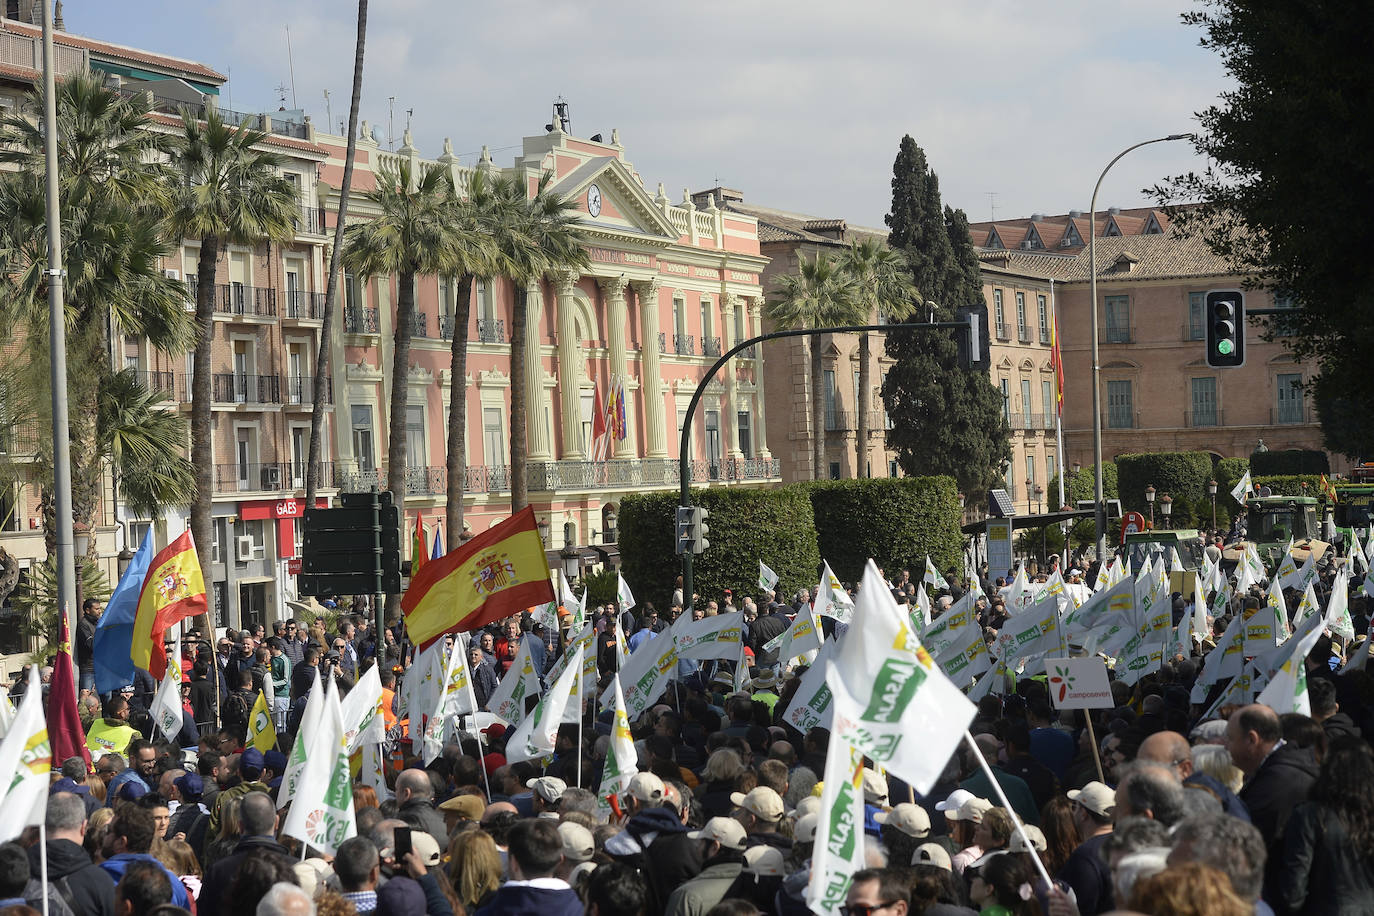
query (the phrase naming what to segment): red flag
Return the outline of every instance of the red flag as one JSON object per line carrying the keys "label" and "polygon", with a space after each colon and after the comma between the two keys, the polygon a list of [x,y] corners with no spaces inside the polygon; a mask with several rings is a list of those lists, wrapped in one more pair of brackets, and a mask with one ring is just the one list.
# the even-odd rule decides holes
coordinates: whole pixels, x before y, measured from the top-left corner
{"label": "red flag", "polygon": [[607,412],[603,403],[599,388],[594,388],[593,427],[590,459],[597,462],[604,461],[609,457],[610,445],[610,431],[607,426]]}
{"label": "red flag", "polygon": [[84,758],[88,773],[92,763],[77,705],[72,647],[65,612],[60,617],[59,648],[55,661],[48,701],[47,722],[54,766],[58,766],[69,758],[78,756]]}

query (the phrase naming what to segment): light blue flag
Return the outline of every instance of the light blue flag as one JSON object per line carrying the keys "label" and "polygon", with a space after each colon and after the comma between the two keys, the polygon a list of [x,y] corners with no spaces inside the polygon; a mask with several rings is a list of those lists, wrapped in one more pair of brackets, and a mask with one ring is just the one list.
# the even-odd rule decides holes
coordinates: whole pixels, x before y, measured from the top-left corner
{"label": "light blue flag", "polygon": [[437,560],[444,556],[444,551],[442,545],[442,528],[436,528],[433,539],[432,552],[431,560]]}
{"label": "light blue flag", "polygon": [[133,631],[140,594],[155,551],[150,526],[140,546],[110,597],[95,631],[93,657],[96,691],[103,694],[133,682],[134,666],[131,653]]}

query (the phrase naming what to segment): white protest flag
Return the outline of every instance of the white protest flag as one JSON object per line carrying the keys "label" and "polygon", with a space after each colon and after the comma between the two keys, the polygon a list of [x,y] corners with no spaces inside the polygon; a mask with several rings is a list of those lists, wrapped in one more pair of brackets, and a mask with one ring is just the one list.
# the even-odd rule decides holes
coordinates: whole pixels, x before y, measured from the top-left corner
{"label": "white protest flag", "polygon": [[540,699],[532,713],[521,721],[506,742],[506,760],[511,763],[541,758],[553,752],[558,729],[582,671],[581,664],[569,666],[552,686]]}
{"label": "white protest flag", "polygon": [[841,583],[825,561],[814,607],[817,616],[829,616],[841,622],[847,623],[852,622],[855,604]]}
{"label": "white protest flag", "polygon": [[1281,643],[1292,635],[1292,631],[1282,587],[1275,582],[1271,582],[1267,595],[1267,606],[1274,617],[1276,644]]}
{"label": "white protest flag", "polygon": [[379,801],[390,799],[393,794],[387,785],[385,775],[385,757],[380,743],[365,743],[361,748],[361,756],[360,777],[362,784],[371,786],[377,794]]}
{"label": "white protest flag", "polygon": [[1122,556],[1113,565],[1110,572],[1109,581],[1109,586],[1125,579],[1132,579],[1134,576],[1128,556]]}
{"label": "white protest flag", "polygon": [[400,689],[401,706],[397,717],[407,720],[408,736],[414,746],[419,746],[423,735],[425,722],[436,706],[443,687],[443,681],[446,668],[445,638],[437,638],[415,656]]}
{"label": "white protest flag", "polygon": [[1251,491],[1251,476],[1248,469],[1231,492],[1231,496],[1243,506],[1247,505]]}
{"label": "white protest flag", "polygon": [[1309,582],[1303,591],[1303,595],[1293,615],[1293,624],[1294,628],[1301,626],[1308,617],[1318,613],[1318,605],[1313,585]]}
{"label": "white protest flag", "polygon": [[[628,715],[633,719],[643,713],[665,690],[675,671],[678,660],[677,648],[671,629],[665,629],[639,645],[619,673]],[[615,699],[611,687],[607,687],[599,699],[602,708],[608,708]]]}
{"label": "white protest flag", "polygon": [[325,691],[317,667],[314,673],[312,685],[299,724],[296,738],[292,745],[285,772],[279,786],[275,805],[280,811],[298,795],[308,757],[309,746],[318,729],[325,703],[324,695]]}
{"label": "white protest flag", "polygon": [[53,761],[52,751],[42,704],[42,687],[37,665],[30,665],[25,694],[0,746],[0,773],[5,774],[0,786],[6,786],[0,794],[0,841],[10,840],[20,835],[26,827],[44,824]]}
{"label": "white protest flag", "polygon": [[1371,644],[1374,644],[1374,626],[1371,626],[1365,638],[1356,652],[1339,671],[1340,675],[1353,671],[1362,671],[1366,668],[1371,649]]}
{"label": "white protest flag", "polygon": [[1042,595],[1052,595],[1058,600],[1061,611],[1070,602],[1061,568],[1057,566],[1048,577],[1042,588]]}
{"label": "white protest flag", "polygon": [[1144,675],[1160,668],[1163,660],[1163,645],[1147,638],[1148,631],[1143,627],[1121,650],[1114,667],[1115,678],[1128,685],[1133,685]]}
{"label": "white protest flag", "polygon": [[558,659],[546,677],[546,682],[552,682],[557,680],[568,665],[585,658],[585,653],[595,642],[595,633],[593,625],[589,623],[583,626],[578,634],[569,636],[564,652]]}
{"label": "white protest flag", "polygon": [[1047,651],[1060,649],[1057,603],[1052,597],[1032,605],[1021,614],[1007,619],[993,643],[992,651],[1007,668],[1015,670],[1019,662],[1041,657]]}
{"label": "white protest flag", "polygon": [[956,686],[964,687],[992,667],[992,657],[984,640],[980,628],[966,627],[961,630],[961,637],[949,645],[936,659],[942,670]]}
{"label": "white protest flag", "polygon": [[1256,699],[1256,702],[1268,706],[1278,714],[1297,713],[1306,716],[1312,715],[1307,690],[1306,657],[1322,633],[1322,626],[1310,626],[1291,638],[1292,648],[1287,657]]}
{"label": "white protest flag", "polygon": [[1298,573],[1298,568],[1292,553],[1294,542],[1291,536],[1288,543],[1284,549],[1273,577],[1281,586],[1288,587],[1290,583]]}
{"label": "white protest flag", "polygon": [[300,784],[281,830],[283,834],[292,836],[326,855],[333,855],[344,840],[356,834],[350,766],[345,742],[340,703],[336,688],[331,687],[326,693],[314,734],[307,739],[309,746]]}
{"label": "white protest flag", "polygon": [[623,669],[629,657],[629,652],[627,643],[619,615],[613,621],[616,658],[617,663],[616,667],[617,671]]}
{"label": "white protest flag", "polygon": [[933,563],[927,553],[925,561],[925,568],[923,576],[923,584],[928,584],[938,590],[949,590],[949,584],[940,573]]}
{"label": "white protest flag", "polygon": [[734,673],[733,692],[738,693],[746,693],[750,678],[750,670],[747,661],[744,642],[741,640],[739,651]]}
{"label": "white protest flag", "polygon": [[568,585],[567,576],[559,576],[559,598],[560,602],[571,617],[578,619],[583,609],[581,602],[574,596]]}
{"label": "white protest flag", "polygon": [[839,733],[832,732],[824,766],[821,803],[818,809],[814,845],[805,897],[809,909],[818,916],[831,916],[840,912],[845,905],[853,875],[865,867],[865,815],[863,785],[863,755]]}
{"label": "white protest flag", "polygon": [[695,620],[684,614],[670,627],[679,660],[727,659],[735,657],[742,639],[743,621],[743,612],[732,612]]}
{"label": "white protest flag", "polygon": [[[454,716],[476,711],[472,705],[473,691],[468,690],[468,674],[467,653],[461,642],[455,641],[446,663],[440,692],[431,713],[425,722],[421,744],[421,757],[426,766],[442,752],[449,723]],[[348,716],[359,714],[347,706],[357,690],[356,686],[344,702],[346,739],[349,720]],[[377,681],[375,697],[370,704],[374,712],[380,697],[380,681]],[[361,715],[367,716],[368,702],[366,697],[361,704]],[[350,740],[349,745],[350,752],[356,748]]]}
{"label": "white protest flag", "polygon": [[926,629],[930,627],[932,622],[932,608],[928,594],[924,588],[917,588],[914,607],[910,612],[912,626],[919,633],[924,633]]}
{"label": "white protest flag", "polygon": [[1193,606],[1190,616],[1192,637],[1200,646],[1210,633],[1210,629],[1208,623],[1207,606],[1202,578],[1199,576],[1194,578]]}
{"label": "white protest flag", "polygon": [[510,667],[488,699],[487,709],[511,726],[519,723],[525,716],[526,697],[539,692],[539,680],[534,668],[528,640],[522,638],[520,647]]}
{"label": "white protest flag", "polygon": [[1212,601],[1209,612],[1213,619],[1224,617],[1228,612],[1233,593],[1229,581],[1223,577],[1223,581],[1212,596]]}
{"label": "white protest flag", "polygon": [[1002,591],[1008,613],[1013,615],[1019,613],[1031,604],[1035,598],[1027,576],[1024,565],[1018,567],[1014,581]]}
{"label": "white protest flag", "polygon": [[635,598],[623,576],[617,573],[617,592],[620,612],[624,612],[633,609],[636,605]]}
{"label": "white protest flag", "polygon": [[777,651],[780,661],[786,661],[820,648],[822,637],[820,624],[813,610],[808,607],[803,607],[787,630],[775,637],[764,645],[764,651]]}
{"label": "white protest flag", "polygon": [[975,621],[976,597],[967,591],[952,607],[920,632],[921,641],[932,654],[938,654],[959,636],[959,631]]}
{"label": "white protest flag", "polygon": [[[169,742],[175,743],[183,725],[183,708],[180,696],[181,681],[179,667],[169,656],[166,671],[152,700],[150,712],[158,728]],[[270,678],[264,678],[265,682],[270,683]]]}
{"label": "white protest flag", "polygon": [[1110,569],[1112,565],[1110,561],[1104,559],[1100,564],[1093,588],[1094,593],[1104,588],[1110,583],[1111,575]]}
{"label": "white protest flag", "polygon": [[1171,627],[1169,637],[1164,646],[1163,658],[1170,660],[1178,658],[1187,658],[1191,655],[1192,643],[1190,636],[1191,628],[1191,615],[1184,615],[1176,627]]}
{"label": "white protest flag", "polygon": [[1309,551],[1308,558],[1285,586],[1300,591],[1304,590],[1313,583],[1317,575],[1316,562],[1316,551]]}
{"label": "white protest flag", "polygon": [[[1249,704],[1253,698],[1254,676],[1252,666],[1247,665],[1241,674],[1233,678],[1226,689],[1200,718],[1204,720],[1215,717],[1218,710],[1223,706],[1230,705],[1240,706]],[[1205,699],[1205,688],[1203,698]]]}
{"label": "white protest flag", "polygon": [[825,681],[825,664],[834,655],[838,642],[831,638],[822,645],[814,662],[803,676],[781,720],[804,734],[814,727],[830,728],[833,712],[831,708],[831,692]]}
{"label": "white protest flag", "polygon": [[1349,610],[1349,587],[1350,573],[1349,568],[1343,566],[1337,570],[1331,587],[1331,591],[1325,616],[1325,625],[1346,644],[1354,639],[1354,626]]}
{"label": "white protest flag", "polygon": [[886,768],[923,795],[932,788],[977,709],[944,675],[910,628],[909,621],[895,603],[872,559],[868,561],[853,624],[832,661],[828,662],[826,680],[832,692],[835,711],[833,728],[842,731],[878,766]]}
{"label": "white protest flag", "polygon": [[1141,578],[1147,583],[1147,598],[1141,601],[1137,591],[1137,615],[1139,624],[1147,642],[1156,645],[1162,645],[1167,641],[1172,624],[1172,606],[1169,600],[1169,576],[1164,572],[1162,557],[1149,572],[1142,570]]}
{"label": "white protest flag", "polygon": [[1351,561],[1352,570],[1362,570],[1366,572],[1370,571],[1370,564],[1365,554],[1364,549],[1360,542],[1358,532],[1352,528],[1352,542],[1350,546],[1349,553]]}
{"label": "white protest flag", "polygon": [[0,694],[0,738],[3,738],[8,732],[15,715],[15,709],[9,698],[8,694]]}
{"label": "white protest flag", "polygon": [[758,561],[759,569],[758,585],[761,590],[772,591],[776,590],[779,580],[778,575],[761,560]]}
{"label": "white protest flag", "polygon": [[617,673],[613,679],[614,705],[611,734],[603,766],[599,795],[600,805],[608,815],[611,811],[609,797],[627,792],[631,780],[637,773],[637,754],[631,733],[623,694]]}
{"label": "white protest flag", "polygon": [[1216,647],[1207,655],[1202,669],[1197,678],[1193,694],[1193,702],[1202,702],[1206,695],[1206,690],[1227,677],[1234,677],[1240,674],[1243,666],[1244,617],[1238,613],[1232,619],[1223,633],[1216,643]]}
{"label": "white protest flag", "polygon": [[974,684],[967,694],[969,700],[976,703],[984,697],[995,693],[999,695],[1006,693],[1009,674],[1007,669],[1002,663],[997,662]]}
{"label": "white protest flag", "polygon": [[547,628],[556,628],[559,620],[557,610],[559,601],[555,600],[530,608],[531,626],[542,623]]}
{"label": "white protest flag", "polygon": [[[1371,597],[1374,597],[1374,575],[1365,575],[1363,582],[1363,589],[1366,594]],[[1371,540],[1371,545],[1374,545],[1374,540]]]}
{"label": "white protest flag", "polygon": [[1170,546],[1169,557],[1167,572],[1179,571],[1183,570],[1184,566],[1175,546]]}
{"label": "white protest flag", "polygon": [[[366,743],[385,741],[385,718],[382,711],[382,688],[379,669],[374,665],[361,677],[340,704],[347,752],[351,754]],[[461,657],[464,653],[461,644],[455,643],[452,655]]]}

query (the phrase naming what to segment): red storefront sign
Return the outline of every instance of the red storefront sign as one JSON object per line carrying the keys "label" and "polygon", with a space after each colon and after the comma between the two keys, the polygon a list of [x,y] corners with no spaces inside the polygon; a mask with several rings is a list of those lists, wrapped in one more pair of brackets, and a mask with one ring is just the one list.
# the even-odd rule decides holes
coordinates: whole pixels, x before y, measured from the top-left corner
{"label": "red storefront sign", "polygon": [[[245,521],[260,520],[276,520],[277,554],[278,558],[292,558],[295,554],[294,520],[303,516],[306,502],[303,498],[288,497],[279,499],[267,500],[245,501],[239,504],[239,517]],[[328,498],[317,497],[316,508],[328,508]],[[298,570],[291,571],[294,575]]]}

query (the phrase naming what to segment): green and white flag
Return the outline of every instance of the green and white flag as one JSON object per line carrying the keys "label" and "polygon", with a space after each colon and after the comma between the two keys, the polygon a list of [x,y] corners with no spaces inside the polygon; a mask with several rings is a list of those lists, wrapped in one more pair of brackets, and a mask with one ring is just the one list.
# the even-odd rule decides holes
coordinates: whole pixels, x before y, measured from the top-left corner
{"label": "green and white flag", "polygon": [[1354,639],[1354,628],[1349,609],[1349,589],[1350,571],[1348,567],[1341,567],[1337,571],[1331,587],[1331,591],[1325,616],[1325,625],[1346,644]]}
{"label": "green and white flag", "polygon": [[25,693],[0,746],[0,773],[6,774],[0,784],[0,809],[5,813],[0,818],[0,841],[10,840],[20,835],[26,827],[42,825],[45,818],[53,760],[53,755],[42,704],[42,687],[37,665],[30,665]]}
{"label": "green and white flag", "polygon": [[684,614],[670,627],[679,660],[696,660],[727,659],[735,657],[742,640],[743,612],[731,612],[695,620]]}
{"label": "green and white flag", "polygon": [[1315,581],[1317,573],[1316,564],[1316,551],[1309,551],[1308,558],[1285,586],[1302,592]]}
{"label": "green and white flag", "polygon": [[1303,591],[1303,595],[1293,615],[1293,624],[1294,628],[1300,627],[1308,617],[1318,613],[1318,604],[1313,585],[1310,581]]}
{"label": "green and white flag", "polygon": [[317,666],[314,672],[313,682],[299,723],[297,736],[292,745],[285,772],[279,786],[276,801],[278,811],[297,798],[305,772],[311,738],[317,733],[325,705],[324,690]]}
{"label": "green and white flag", "polygon": [[[637,718],[663,693],[675,672],[679,658],[676,643],[671,629],[665,629],[639,645],[619,673],[628,715],[633,719]],[[600,708],[609,708],[615,697],[609,685],[599,698]]]}
{"label": "green and white flag", "polygon": [[612,810],[608,800],[627,791],[631,780],[637,773],[637,754],[630,728],[623,694],[618,674],[613,678],[614,706],[611,737],[604,763],[599,794],[599,807],[604,819],[608,818]]}
{"label": "green and white flag", "polygon": [[863,785],[863,755],[838,732],[832,732],[826,757],[820,806],[818,812],[809,880],[805,896],[809,910],[819,916],[832,916],[841,912],[844,907],[853,875],[865,867],[864,831],[865,815]]}
{"label": "green and white flag", "polygon": [[814,607],[817,616],[829,616],[841,622],[848,623],[852,621],[854,612],[854,603],[846,590],[825,561]]}
{"label": "green and white flag", "polygon": [[758,561],[759,569],[758,585],[761,590],[772,591],[776,591],[779,579],[776,573],[761,560]]}
{"label": "green and white flag", "polygon": [[1245,632],[1243,615],[1237,614],[1232,619],[1223,633],[1216,643],[1216,647],[1207,655],[1202,669],[1197,678],[1193,691],[1193,702],[1200,703],[1204,701],[1209,688],[1228,677],[1235,677],[1242,673],[1244,660],[1243,649]]}
{"label": "green and white flag", "polygon": [[1243,506],[1247,505],[1252,489],[1250,473],[1248,469],[1231,492],[1231,496]]}
{"label": "green and white flag", "polygon": [[[383,694],[378,667],[374,665],[362,676],[341,702],[341,711],[347,752],[351,754],[367,743],[377,743],[385,740],[385,718],[381,707]],[[453,654],[460,656],[464,654],[460,643],[455,643]]]}
{"label": "green and white flag", "polygon": [[1093,588],[1095,593],[1108,586],[1111,580],[1111,571],[1112,561],[1105,560],[1100,564]]}
{"label": "green and white flag", "polygon": [[[442,753],[451,720],[458,715],[475,711],[470,698],[474,695],[468,688],[468,674],[467,653],[461,641],[455,641],[446,663],[441,690],[432,712],[425,721],[421,749],[422,760],[427,765]],[[381,695],[381,687],[379,679],[371,705],[374,711]],[[352,709],[347,709],[347,715],[359,715]],[[356,688],[344,702],[346,707]],[[346,715],[345,720],[346,735],[349,721]],[[350,752],[354,749],[350,741]],[[375,714],[369,722],[375,720]]]}
{"label": "green and white flag", "polygon": [[[966,592],[951,608],[925,628],[919,631],[922,642],[933,655],[938,655],[959,636],[959,631],[975,622],[976,599],[970,592]],[[914,617],[911,622],[914,628]]]}
{"label": "green and white flag", "polygon": [[1273,578],[1284,587],[1290,587],[1298,573],[1298,567],[1292,553],[1294,542],[1291,536],[1287,545],[1284,549],[1281,556]]}
{"label": "green and white flag", "polygon": [[362,784],[372,786],[380,802],[392,798],[393,794],[387,785],[385,775],[386,758],[380,743],[365,743],[360,750],[361,755],[360,778]]}
{"label": "green and white flag", "polygon": [[525,718],[525,702],[527,697],[538,693],[540,688],[538,676],[534,668],[528,640],[533,636],[521,640],[521,645],[510,667],[488,700],[488,710],[509,725],[516,725]]}
{"label": "green and white flag", "polygon": [[623,576],[617,573],[617,591],[619,606],[619,611],[623,613],[632,609],[636,606],[635,598]]}
{"label": "green and white flag", "polygon": [[947,647],[936,659],[942,670],[956,686],[965,687],[971,684],[974,680],[992,667],[993,661],[980,628],[966,627],[960,631],[961,637]]}
{"label": "green and white flag", "polygon": [[438,638],[416,655],[401,686],[399,718],[407,722],[407,735],[415,748],[422,742],[425,721],[435,708],[443,688],[447,662],[445,638]]}
{"label": "green and white flag", "polygon": [[356,834],[353,801],[352,780],[337,689],[332,687],[327,690],[320,716],[313,734],[304,738],[309,746],[300,784],[281,830],[284,835],[292,836],[326,855],[333,855],[343,841]]}
{"label": "green and white flag", "polygon": [[1374,638],[1374,626],[1371,626],[1365,638],[1356,652],[1339,671],[1340,675],[1353,671],[1362,671],[1366,668]]}
{"label": "green and white flag", "polygon": [[1028,579],[1024,565],[1017,568],[1013,582],[1002,590],[1008,614],[1014,615],[1022,612],[1033,603],[1035,596]]}
{"label": "green and white flag", "polygon": [[764,645],[764,651],[777,651],[780,661],[784,662],[820,648],[822,637],[820,622],[811,608],[803,607],[787,630],[775,637]]}
{"label": "green and white flag", "polygon": [[1207,606],[1202,578],[1199,576],[1194,578],[1194,587],[1192,611],[1190,615],[1192,639],[1200,646],[1210,633],[1210,629],[1208,621]]}
{"label": "green and white flag", "polygon": [[509,763],[541,758],[553,752],[558,729],[582,671],[581,664],[570,664],[553,685],[540,699],[532,713],[521,721],[507,741],[505,753]]}
{"label": "green and white flag", "polygon": [[1011,692],[1014,681],[1014,677],[1003,664],[997,662],[984,674],[975,683],[968,693],[968,699],[972,702],[977,702],[985,696],[994,694],[1001,695]]}
{"label": "green and white flag", "polygon": [[[180,642],[178,637],[176,650],[168,655],[166,670],[152,701],[150,712],[159,729],[169,742],[174,742],[179,734],[183,725],[182,706],[180,692],[182,674],[180,668]],[[270,685],[270,678],[265,678],[266,682]]]}
{"label": "green and white flag", "polygon": [[925,560],[925,568],[923,578],[923,584],[927,584],[938,590],[948,590],[949,586],[947,582],[932,562],[928,553]]}
{"label": "green and white flag", "polygon": [[1175,571],[1180,571],[1185,569],[1175,546],[1170,547],[1167,571],[1171,573]]}
{"label": "green and white flag", "polygon": [[932,624],[932,608],[927,591],[923,588],[917,588],[915,602],[910,613],[912,627],[919,633],[924,633]]}
{"label": "green and white flag", "polygon": [[1364,547],[1361,545],[1358,532],[1352,528],[1352,541],[1349,551],[1352,569],[1357,571],[1362,570],[1366,572],[1370,571],[1370,564],[1365,554]]}
{"label": "green and white flag", "polygon": [[1256,702],[1268,706],[1278,714],[1297,713],[1306,716],[1312,715],[1308,696],[1305,666],[1306,657],[1316,643],[1322,632],[1322,626],[1309,626],[1289,640],[1293,645],[1279,669],[1271,676],[1267,685],[1256,699]]}
{"label": "green and white flag", "polygon": [[803,676],[788,706],[782,715],[782,720],[804,734],[814,727],[830,728],[833,714],[831,707],[831,692],[825,681],[825,664],[834,654],[838,644],[836,640],[830,638],[821,647],[814,662]]}

